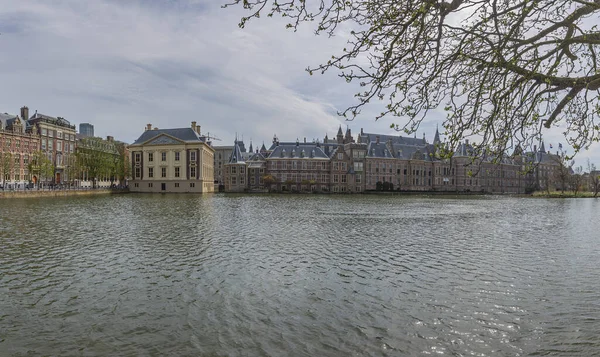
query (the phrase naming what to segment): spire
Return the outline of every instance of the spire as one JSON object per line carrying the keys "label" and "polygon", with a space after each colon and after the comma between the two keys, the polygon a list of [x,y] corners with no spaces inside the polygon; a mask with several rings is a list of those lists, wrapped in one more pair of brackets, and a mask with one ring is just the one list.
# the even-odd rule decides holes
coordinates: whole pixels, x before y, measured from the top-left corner
{"label": "spire", "polygon": [[540,152],[546,153],[544,152],[546,152],[544,143],[542,140],[540,147]]}
{"label": "spire", "polygon": [[250,140],[249,152],[252,153],[253,151],[253,149],[252,140]]}
{"label": "spire", "polygon": [[266,146],[265,148],[264,140],[260,149],[260,152],[263,153],[267,151]]}
{"label": "spire", "polygon": [[343,135],[342,129],[340,124],[337,134],[338,136]]}
{"label": "spire", "polygon": [[440,143],[441,143],[439,131],[437,126],[436,125],[436,130],[433,143],[435,144],[433,145],[436,145]]}

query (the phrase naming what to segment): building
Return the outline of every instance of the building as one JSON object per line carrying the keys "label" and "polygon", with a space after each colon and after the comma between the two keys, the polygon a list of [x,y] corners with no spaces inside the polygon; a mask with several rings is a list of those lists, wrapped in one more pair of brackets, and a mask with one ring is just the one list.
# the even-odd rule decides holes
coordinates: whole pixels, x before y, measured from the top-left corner
{"label": "building", "polygon": [[32,171],[34,171],[32,165],[34,162],[35,153],[39,150],[40,138],[35,132],[28,130],[26,117],[27,113],[26,107],[21,108],[21,115],[25,114],[25,117],[4,113],[0,113],[0,185],[4,188],[19,188],[23,187],[27,184],[36,182],[38,178]]}
{"label": "building", "polygon": [[81,123],[79,126],[79,133],[81,137],[94,137],[94,127],[92,124],[86,123]]}
{"label": "building", "polygon": [[224,190],[225,183],[224,182],[224,165],[228,162],[233,150],[234,146],[214,146],[215,153],[214,154],[214,171],[215,189],[220,191]]}
{"label": "building", "polygon": [[[65,119],[60,117],[53,117],[36,112],[27,122],[28,130],[40,137],[39,145],[39,149],[47,158],[50,161],[52,168],[50,175],[42,175],[41,180],[55,184],[61,184],[72,180],[68,175],[71,163],[73,161],[76,147],[76,130],[75,126]],[[21,110],[21,117],[28,117],[28,108],[24,106]]]}
{"label": "building", "polygon": [[305,141],[281,142],[275,135],[272,146],[268,150],[262,149],[251,155],[244,155],[235,141],[229,161],[224,165],[225,191],[236,192],[266,189],[270,190],[308,192],[314,191],[342,193],[373,191],[431,191],[509,193],[524,193],[525,187],[522,159],[518,157],[489,158],[475,156],[475,151],[468,141],[459,143],[451,159],[442,158],[438,151],[444,147],[437,129],[432,144],[423,138],[365,133],[362,129],[355,141],[349,128],[343,133],[341,125],[334,140],[326,135],[322,143],[317,141],[310,143]]}
{"label": "building", "polygon": [[143,133],[130,147],[132,179],[129,183],[129,189],[133,192],[192,192],[197,193],[214,192],[214,155],[215,151],[211,146],[207,137],[201,135],[200,128],[194,120],[189,128],[162,129],[154,128],[149,123]]}

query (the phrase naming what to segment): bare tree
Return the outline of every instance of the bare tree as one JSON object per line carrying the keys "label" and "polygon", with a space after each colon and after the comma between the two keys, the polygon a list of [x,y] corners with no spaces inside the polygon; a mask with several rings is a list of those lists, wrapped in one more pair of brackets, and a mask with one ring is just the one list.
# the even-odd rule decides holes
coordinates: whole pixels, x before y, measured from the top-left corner
{"label": "bare tree", "polygon": [[362,107],[373,101],[383,101],[383,109],[376,119],[389,115],[399,117],[396,129],[413,133],[430,110],[441,107],[448,113],[443,126],[453,149],[462,138],[474,136],[479,142],[472,145],[476,151],[490,150],[499,156],[522,142],[521,147],[530,147],[541,138],[542,129],[557,125],[564,127],[566,139],[577,152],[599,138],[598,115],[600,76],[597,60],[600,43],[600,32],[596,25],[600,20],[600,0],[562,0],[544,1],[522,0],[493,1],[487,0],[322,0],[314,2],[303,0],[231,0],[224,7],[242,5],[249,12],[238,24],[242,28],[254,17],[280,15],[289,20],[287,27],[295,30],[304,22],[316,24],[315,32],[332,36],[351,29],[347,46],[322,64],[307,69],[309,73],[333,70],[348,82],[358,82],[361,89],[356,95],[357,103],[339,113],[350,120],[359,114]]}
{"label": "bare tree", "polygon": [[557,165],[554,175],[555,180],[560,186],[561,191],[564,195],[565,190],[570,186],[573,169],[574,161],[569,159],[569,158],[564,151],[560,151],[557,155],[552,155],[551,158]]}
{"label": "bare tree", "polygon": [[590,185],[590,189],[592,192],[594,197],[597,197],[599,192],[600,192],[600,171],[597,171],[596,167],[595,165],[590,163],[589,158],[587,161],[587,168],[589,175]]}
{"label": "bare tree", "polygon": [[570,178],[570,185],[573,192],[575,196],[576,196],[583,187],[584,182],[583,169],[581,166],[577,166],[579,167],[574,168]]}

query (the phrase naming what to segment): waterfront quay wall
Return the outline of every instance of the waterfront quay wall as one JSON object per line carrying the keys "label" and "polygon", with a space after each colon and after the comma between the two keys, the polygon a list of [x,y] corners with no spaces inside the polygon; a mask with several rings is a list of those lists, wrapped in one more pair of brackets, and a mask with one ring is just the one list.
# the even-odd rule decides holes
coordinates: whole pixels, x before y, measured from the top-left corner
{"label": "waterfront quay wall", "polygon": [[122,190],[100,189],[94,189],[92,190],[40,190],[12,191],[0,191],[0,199],[19,198],[29,198],[52,197],[81,196],[102,195],[117,193],[123,193],[128,192]]}

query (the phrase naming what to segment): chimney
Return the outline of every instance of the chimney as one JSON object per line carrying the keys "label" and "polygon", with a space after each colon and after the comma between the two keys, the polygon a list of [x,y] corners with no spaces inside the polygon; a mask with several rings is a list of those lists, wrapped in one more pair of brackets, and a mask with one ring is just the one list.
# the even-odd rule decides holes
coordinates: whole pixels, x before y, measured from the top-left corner
{"label": "chimney", "polygon": [[362,137],[363,133],[363,128],[361,128],[360,136],[361,135]]}
{"label": "chimney", "polygon": [[196,126],[196,131],[199,136],[201,133],[201,126],[199,125]]}
{"label": "chimney", "polygon": [[21,109],[21,118],[24,120],[28,120],[29,118],[29,110],[27,106],[23,106]]}
{"label": "chimney", "polygon": [[112,142],[114,141],[114,137],[112,136],[107,136],[107,142]]}
{"label": "chimney", "polygon": [[376,137],[376,144],[379,144],[380,142],[380,137],[378,134]]}
{"label": "chimney", "polygon": [[196,126],[197,122],[196,121],[192,121],[191,124],[191,129],[195,131],[197,130],[197,126],[196,128],[197,124]]}
{"label": "chimney", "polygon": [[152,128],[152,124],[147,124],[146,127],[146,131],[149,130],[153,129]]}
{"label": "chimney", "polygon": [[534,145],[534,151],[533,149],[534,153],[537,152],[537,145]]}
{"label": "chimney", "polygon": [[304,143],[306,143],[306,137],[304,137]]}
{"label": "chimney", "polygon": [[154,127],[155,132],[157,129],[158,131],[158,127]]}

